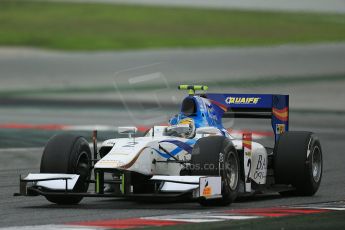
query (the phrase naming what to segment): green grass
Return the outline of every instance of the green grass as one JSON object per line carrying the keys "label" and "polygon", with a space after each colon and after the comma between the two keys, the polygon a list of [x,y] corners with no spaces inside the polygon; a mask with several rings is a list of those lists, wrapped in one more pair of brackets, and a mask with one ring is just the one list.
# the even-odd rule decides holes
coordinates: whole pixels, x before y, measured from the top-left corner
{"label": "green grass", "polygon": [[265,45],[292,43],[330,42],[345,41],[345,15],[316,14],[243,11],[192,9],[116,5],[98,4],[50,3],[12,0],[8,1],[2,0],[0,4],[0,46],[27,46],[71,50],[106,50],[173,47],[199,47]]}

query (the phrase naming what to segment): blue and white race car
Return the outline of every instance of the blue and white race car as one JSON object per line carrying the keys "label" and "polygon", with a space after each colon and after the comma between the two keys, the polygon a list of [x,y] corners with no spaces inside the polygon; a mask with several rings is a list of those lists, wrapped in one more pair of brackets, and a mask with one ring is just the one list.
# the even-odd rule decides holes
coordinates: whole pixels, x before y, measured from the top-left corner
{"label": "blue and white race car", "polygon": [[[135,137],[136,127],[119,127],[118,131],[129,136],[104,141],[98,151],[95,131],[93,152],[85,138],[69,134],[60,134],[52,137],[45,146],[41,161],[40,173],[32,173],[20,179],[20,195],[32,196],[43,195],[50,201],[59,204],[75,204],[80,202],[83,197],[122,197],[128,199],[193,199],[204,205],[228,205],[239,196],[275,191],[285,195],[313,195],[318,190],[322,175],[322,152],[319,140],[313,133],[301,131],[297,132],[289,131],[289,95],[251,94],[221,94],[205,93],[195,94],[196,90],[207,91],[207,86],[198,86],[180,85],[179,89],[188,90],[189,94],[182,102],[181,111],[169,121],[169,126],[154,126],[142,137]],[[244,133],[242,139],[233,138],[223,126],[222,121],[223,117],[271,119],[275,142],[272,148],[253,141],[251,133]],[[94,184],[94,189],[89,188],[89,184]]]}

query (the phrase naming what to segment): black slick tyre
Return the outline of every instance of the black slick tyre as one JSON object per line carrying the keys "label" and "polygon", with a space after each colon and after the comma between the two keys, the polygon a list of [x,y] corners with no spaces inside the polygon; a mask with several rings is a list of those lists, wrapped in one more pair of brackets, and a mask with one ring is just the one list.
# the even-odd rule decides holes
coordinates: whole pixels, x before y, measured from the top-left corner
{"label": "black slick tyre", "polygon": [[[89,184],[89,180],[91,175],[91,151],[88,143],[86,139],[80,136],[68,134],[58,134],[51,138],[46,145],[41,160],[40,173],[55,173],[76,174],[80,175],[78,180],[72,192],[80,193],[87,192]],[[48,201],[58,204],[77,204],[82,200],[83,196],[69,196],[64,194],[57,196],[49,195],[45,196]]]}
{"label": "black slick tyre", "polygon": [[208,137],[200,138],[195,145],[192,152],[190,173],[191,171],[191,175],[220,176],[222,179],[222,198],[218,199],[207,199],[203,198],[199,199],[199,203],[204,206],[223,206],[228,205],[236,199],[238,191],[240,166],[237,152],[231,141],[227,138],[222,136],[210,136]]}
{"label": "black slick tyre", "polygon": [[291,185],[296,189],[292,191],[281,192],[282,196],[294,195],[311,196],[316,193],[320,185],[322,176],[323,162],[321,145],[319,140],[312,132],[295,131],[293,132],[288,132],[281,134],[274,151],[274,164],[275,180],[277,184],[286,184]]}

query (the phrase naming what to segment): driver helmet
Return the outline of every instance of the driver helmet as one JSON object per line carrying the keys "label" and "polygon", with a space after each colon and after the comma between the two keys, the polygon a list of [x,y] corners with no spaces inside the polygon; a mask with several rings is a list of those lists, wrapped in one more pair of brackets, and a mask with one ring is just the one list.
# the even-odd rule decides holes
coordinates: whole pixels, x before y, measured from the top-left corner
{"label": "driver helmet", "polygon": [[179,115],[175,116],[169,121],[170,125],[189,125],[189,129],[183,133],[179,133],[178,136],[185,138],[194,138],[196,133],[196,129],[194,120],[191,118],[182,115]]}

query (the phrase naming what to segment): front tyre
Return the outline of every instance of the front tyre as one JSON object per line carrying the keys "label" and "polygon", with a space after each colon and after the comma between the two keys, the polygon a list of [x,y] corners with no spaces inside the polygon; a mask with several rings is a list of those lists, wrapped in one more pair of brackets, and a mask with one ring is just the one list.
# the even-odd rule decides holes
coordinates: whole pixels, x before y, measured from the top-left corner
{"label": "front tyre", "polygon": [[[76,174],[80,175],[78,180],[72,192],[76,192],[80,193],[87,192],[91,173],[91,151],[88,143],[84,137],[68,134],[58,134],[51,138],[46,145],[41,160],[40,173],[57,173]],[[51,202],[58,204],[78,204],[82,200],[83,196],[70,196],[66,195],[56,196],[47,195],[46,199]]]}
{"label": "front tyre", "polygon": [[323,162],[322,151],[320,141],[312,132],[288,132],[281,134],[281,135],[275,147],[275,158],[274,160],[275,176],[276,183],[285,184],[290,184],[295,187],[295,191],[282,192],[281,195],[294,195],[311,196],[316,193],[320,185],[322,176]]}
{"label": "front tyre", "polygon": [[217,176],[221,176],[222,180],[222,198],[218,199],[200,199],[199,203],[204,206],[223,206],[228,205],[236,199],[238,191],[240,166],[237,152],[231,141],[229,139],[222,136],[210,136],[199,139],[194,146],[191,159],[191,174],[194,175]]}

